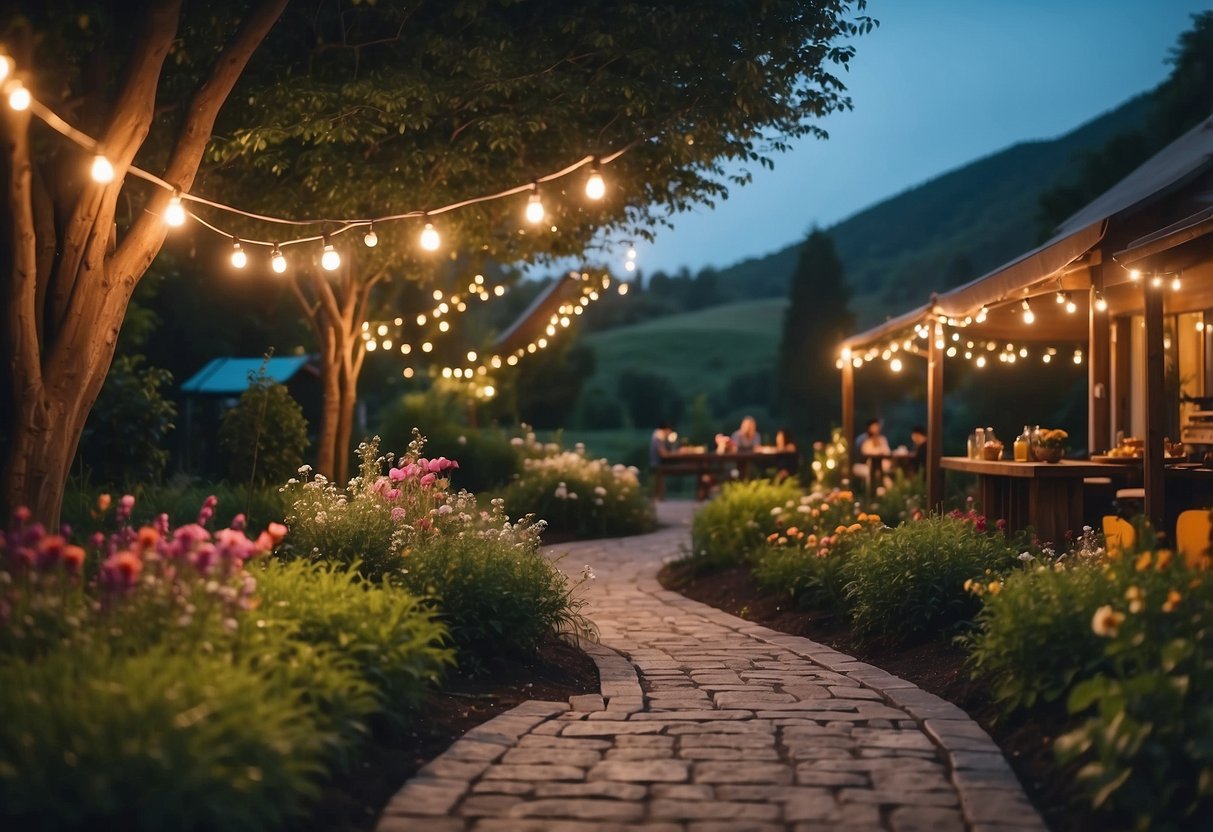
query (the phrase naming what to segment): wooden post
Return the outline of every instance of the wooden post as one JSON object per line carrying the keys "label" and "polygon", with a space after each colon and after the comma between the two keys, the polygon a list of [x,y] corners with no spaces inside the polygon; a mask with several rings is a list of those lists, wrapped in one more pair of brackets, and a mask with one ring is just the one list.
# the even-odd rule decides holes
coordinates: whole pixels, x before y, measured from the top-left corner
{"label": "wooden post", "polygon": [[1096,310],[1096,300],[1102,280],[1097,279],[1089,292],[1088,384],[1089,390],[1088,449],[1091,455],[1109,450],[1111,443],[1110,415],[1111,377],[1111,324],[1107,313]]}
{"label": "wooden post", "polygon": [[854,395],[854,368],[848,351],[842,359],[841,378],[841,407],[842,431],[847,451],[844,460],[843,478],[848,480],[851,476],[855,450],[851,447],[855,436]]}
{"label": "wooden post", "polygon": [[936,511],[942,507],[944,492],[943,472],[941,464],[943,441],[943,401],[944,367],[943,326],[935,321],[929,341],[927,383],[928,418],[927,433],[928,438],[927,483],[928,508]]}
{"label": "wooden post", "polygon": [[1117,434],[1122,432],[1127,436],[1131,434],[1131,401],[1130,397],[1132,352],[1132,318],[1128,316],[1121,316],[1110,320],[1109,324],[1112,336],[1111,355],[1112,360],[1111,377],[1112,381],[1111,418],[1111,436],[1114,441]]}
{"label": "wooden post", "polygon": [[1165,531],[1163,524],[1165,519],[1164,478],[1165,451],[1163,444],[1166,418],[1164,336],[1164,299],[1162,289],[1151,285],[1152,280],[1141,280],[1144,297],[1145,340],[1145,383],[1146,423],[1144,459],[1145,512],[1157,531]]}

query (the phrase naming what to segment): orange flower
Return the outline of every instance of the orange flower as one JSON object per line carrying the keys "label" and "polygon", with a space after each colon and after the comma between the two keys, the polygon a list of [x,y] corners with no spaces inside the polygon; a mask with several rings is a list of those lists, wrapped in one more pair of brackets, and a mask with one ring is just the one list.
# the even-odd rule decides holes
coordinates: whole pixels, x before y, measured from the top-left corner
{"label": "orange flower", "polygon": [[153,548],[160,541],[160,534],[154,527],[148,526],[144,526],[138,531],[137,542],[141,549]]}
{"label": "orange flower", "polygon": [[112,503],[112,499],[111,495],[107,493],[103,493],[98,496],[97,503],[97,508],[99,512],[104,512],[108,510]]}
{"label": "orange flower", "polygon": [[1138,556],[1135,563],[1135,570],[1139,572],[1144,571],[1150,567],[1152,560],[1152,553],[1147,551]]}
{"label": "orange flower", "polygon": [[1161,609],[1165,613],[1169,613],[1175,610],[1182,599],[1181,593],[1173,589],[1168,592],[1168,596]]}
{"label": "orange flower", "polygon": [[1002,585],[1000,581],[995,580],[990,582],[987,586],[987,590],[991,595],[995,595],[999,593],[1002,589]]}
{"label": "orange flower", "polygon": [[78,572],[81,568],[85,559],[85,551],[82,547],[74,545],[69,545],[64,548],[62,555],[62,559],[66,569],[72,572]]}
{"label": "orange flower", "polygon": [[1161,571],[1167,568],[1172,562],[1173,558],[1173,554],[1172,550],[1164,549],[1158,551],[1155,566],[1157,570]]}
{"label": "orange flower", "polygon": [[1115,637],[1126,616],[1109,605],[1104,605],[1095,612],[1092,621],[1092,629],[1095,634],[1102,637]]}

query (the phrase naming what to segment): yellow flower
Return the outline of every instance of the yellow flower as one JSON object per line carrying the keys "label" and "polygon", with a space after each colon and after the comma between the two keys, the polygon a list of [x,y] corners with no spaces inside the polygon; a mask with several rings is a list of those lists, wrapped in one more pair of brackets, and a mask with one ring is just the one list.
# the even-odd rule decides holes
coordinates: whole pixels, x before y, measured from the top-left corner
{"label": "yellow flower", "polygon": [[848,532],[855,532],[859,531],[863,528],[860,523],[855,523],[850,526],[847,529]]}
{"label": "yellow flower", "polygon": [[1124,621],[1125,615],[1108,605],[1104,605],[1097,609],[1092,620],[1092,629],[1095,634],[1102,637],[1116,637],[1119,627]]}
{"label": "yellow flower", "polygon": [[1158,550],[1155,568],[1160,571],[1166,569],[1171,563],[1173,559],[1173,551],[1166,549]]}
{"label": "yellow flower", "polygon": [[1129,602],[1129,611],[1134,614],[1139,613],[1144,609],[1144,593],[1139,586],[1130,586],[1125,593],[1125,597]]}
{"label": "yellow flower", "polygon": [[1140,572],[1144,571],[1150,567],[1152,559],[1152,552],[1144,552],[1136,558],[1135,567],[1136,571]]}
{"label": "yellow flower", "polygon": [[992,595],[996,595],[1001,591],[1002,585],[1000,581],[995,580],[990,582],[987,586],[988,592]]}
{"label": "yellow flower", "polygon": [[1176,608],[1182,599],[1181,593],[1173,589],[1168,592],[1167,600],[1164,603],[1161,608],[1164,613],[1170,613]]}

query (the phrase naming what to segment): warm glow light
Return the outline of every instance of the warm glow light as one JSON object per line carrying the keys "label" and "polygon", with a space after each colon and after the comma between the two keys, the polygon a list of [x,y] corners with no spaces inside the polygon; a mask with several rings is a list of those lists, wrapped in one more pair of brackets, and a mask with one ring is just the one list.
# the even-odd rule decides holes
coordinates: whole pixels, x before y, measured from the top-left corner
{"label": "warm glow light", "polygon": [[235,268],[242,269],[247,265],[247,255],[243,250],[239,240],[233,240],[233,249],[230,258],[231,265]]}
{"label": "warm glow light", "polygon": [[853,367],[857,368],[861,368],[864,364],[864,360],[860,357],[856,357],[852,359],[852,363]]}
{"label": "warm glow light", "polygon": [[1174,291],[1180,291],[1182,287],[1182,280],[1178,275],[1173,278],[1171,285],[1171,289]]}
{"label": "warm glow light", "polygon": [[495,388],[491,385],[486,385],[483,389],[483,395],[487,398],[492,398],[496,392]]}
{"label": "warm glow light", "polygon": [[426,223],[425,227],[420,235],[420,244],[423,249],[429,251],[435,251],[441,246],[441,239],[438,232],[431,223]]}
{"label": "warm glow light", "polygon": [[400,352],[405,355],[411,354],[412,349],[411,344],[405,343],[400,345]]}
{"label": "warm glow light", "polygon": [[374,229],[373,224],[371,224],[364,236],[364,243],[367,247],[372,248],[376,246],[378,242],[378,236]]}
{"label": "warm glow light", "polygon": [[16,111],[23,111],[29,108],[31,101],[31,94],[23,85],[20,81],[14,81],[9,84],[8,102],[10,107]]}
{"label": "warm glow light", "polygon": [[1204,332],[1206,327],[1204,321],[1196,321],[1195,327],[1197,332]]}
{"label": "warm glow light", "polygon": [[380,324],[377,328],[377,334],[384,337],[388,332],[388,326],[385,324]]}
{"label": "warm glow light", "polygon": [[978,368],[982,368],[986,366],[987,361],[984,355],[979,355],[976,360],[975,363]]}
{"label": "warm glow light", "polygon": [[976,317],[976,321],[979,323],[983,323],[987,319],[989,312],[987,307],[983,306],[979,311]]}
{"label": "warm glow light", "polygon": [[500,357],[501,356],[493,355],[490,361],[491,366],[495,369],[499,369],[502,365],[502,361]]}
{"label": "warm glow light", "polygon": [[12,59],[6,55],[0,55],[0,81],[6,80],[13,70],[14,65]]}
{"label": "warm glow light", "polygon": [[1073,315],[1077,310],[1077,305],[1068,292],[1067,294],[1066,292],[1065,305],[1066,312]]}
{"label": "warm glow light", "polygon": [[382,348],[385,350],[390,350],[393,345],[392,339],[385,339],[382,344]]}
{"label": "warm glow light", "polygon": [[94,156],[91,168],[91,176],[94,181],[102,184],[106,184],[113,181],[115,174],[112,164],[107,157],[99,153]]}
{"label": "warm glow light", "polygon": [[1129,276],[1132,281],[1136,281],[1140,280],[1141,276],[1141,271],[1137,269],[1133,269],[1129,271]]}
{"label": "warm glow light", "polygon": [[467,356],[467,360],[470,362],[475,362],[477,359],[477,353],[474,351],[468,351]]}
{"label": "warm glow light", "polygon": [[164,221],[170,226],[175,227],[179,227],[184,224],[186,217],[185,211],[179,194],[175,193],[171,198],[169,203],[165,210],[164,217]]}
{"label": "warm glow light", "polygon": [[1022,305],[1023,313],[1022,317],[1025,324],[1031,325],[1035,320],[1035,316],[1031,308],[1029,301],[1025,299]]}
{"label": "warm glow light", "polygon": [[556,328],[552,325],[549,324],[546,328],[546,334],[553,337],[556,333]]}
{"label": "warm glow light", "polygon": [[433,349],[433,344],[427,341],[422,344],[422,351],[429,354]]}
{"label": "warm glow light", "polygon": [[1151,284],[1153,288],[1161,288],[1163,284],[1163,279],[1160,275],[1156,275],[1151,279]]}
{"label": "warm glow light", "polygon": [[473,279],[474,285],[479,286],[484,284],[485,280],[483,274],[476,274]]}
{"label": "warm glow light", "polygon": [[276,273],[281,274],[285,272],[287,265],[286,260],[278,245],[275,244],[272,251],[271,258],[271,264],[272,270]]}
{"label": "warm glow light", "polygon": [[426,324],[428,320],[426,314],[418,314],[416,318],[416,322],[418,326],[422,326]]}
{"label": "warm glow light", "polygon": [[1068,293],[1064,293],[1058,290],[1055,297],[1056,303],[1059,305],[1066,303],[1068,297]]}
{"label": "warm glow light", "polygon": [[445,332],[449,331],[450,326],[449,321],[443,320],[439,322],[438,328],[441,332]]}
{"label": "warm glow light", "polygon": [[903,365],[901,359],[895,358],[890,361],[890,368],[894,373],[898,373],[902,371]]}
{"label": "warm glow light", "polygon": [[1042,355],[1042,363],[1051,363],[1051,355],[1047,352]]}
{"label": "warm glow light", "polygon": [[505,287],[502,285],[496,285],[493,290],[493,294],[498,297],[500,297],[504,295],[506,291]]}
{"label": "warm glow light", "polygon": [[600,200],[605,196],[605,182],[598,168],[597,162],[595,162],[586,181],[585,189],[585,193],[588,198],[595,201]]}
{"label": "warm glow light", "polygon": [[1108,307],[1107,302],[1101,292],[1097,292],[1095,298],[1095,307],[1098,312],[1106,312]]}
{"label": "warm glow light", "polygon": [[371,340],[366,343],[366,349],[368,352],[377,350],[377,342]]}
{"label": "warm glow light", "polygon": [[1077,365],[1082,364],[1083,360],[1082,350],[1075,350],[1073,358],[1073,362]]}
{"label": "warm glow light", "polygon": [[537,224],[543,221],[546,213],[540,195],[537,189],[530,196],[525,211],[525,217],[527,221],[532,224]]}
{"label": "warm glow light", "polygon": [[442,371],[443,378],[451,378],[453,374],[452,368],[448,367],[444,367]]}
{"label": "warm glow light", "polygon": [[412,378],[414,375],[414,369],[411,367],[406,367],[402,372],[403,378]]}
{"label": "warm glow light", "polygon": [[1028,351],[1026,347],[1019,349],[1019,355],[1022,357],[1026,358],[1028,355]]}
{"label": "warm glow light", "polygon": [[953,346],[947,349],[946,354],[949,357],[955,357],[957,353],[957,348]]}
{"label": "warm glow light", "polygon": [[432,291],[432,296],[435,301],[441,301],[443,298],[443,293],[440,289],[436,289]]}
{"label": "warm glow light", "polygon": [[841,350],[840,354],[842,359],[845,361],[849,361],[852,357],[852,349],[848,346],[844,346]]}
{"label": "warm glow light", "polygon": [[508,365],[513,366],[517,365],[519,360],[518,356],[514,355],[508,356],[506,361]]}
{"label": "warm glow light", "polygon": [[335,249],[332,244],[328,242],[326,236],[321,260],[321,264],[324,269],[328,271],[334,271],[340,267],[341,261],[340,255]]}

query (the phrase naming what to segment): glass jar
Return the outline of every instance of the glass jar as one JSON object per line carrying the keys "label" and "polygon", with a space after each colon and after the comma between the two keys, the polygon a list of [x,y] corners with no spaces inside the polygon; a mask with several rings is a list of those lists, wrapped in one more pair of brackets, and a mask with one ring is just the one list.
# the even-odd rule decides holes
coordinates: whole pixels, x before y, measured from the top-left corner
{"label": "glass jar", "polygon": [[983,456],[983,451],[986,439],[985,433],[984,429],[979,427],[975,431],[973,437],[973,453],[972,455],[974,459],[981,459]]}
{"label": "glass jar", "polygon": [[1014,441],[1013,447],[1014,451],[1014,461],[1019,462],[1026,462],[1030,461],[1031,430],[1029,425],[1025,425],[1021,434]]}

